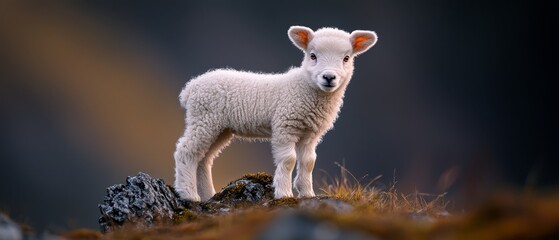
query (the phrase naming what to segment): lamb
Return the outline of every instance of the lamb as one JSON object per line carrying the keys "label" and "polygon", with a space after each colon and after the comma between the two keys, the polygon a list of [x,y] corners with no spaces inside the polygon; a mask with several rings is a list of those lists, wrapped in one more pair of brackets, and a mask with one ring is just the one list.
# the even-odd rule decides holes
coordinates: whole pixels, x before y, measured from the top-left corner
{"label": "lamb", "polygon": [[312,173],[316,157],[315,149],[324,134],[332,128],[342,105],[345,91],[353,74],[355,57],[371,48],[377,42],[377,34],[372,31],[357,30],[350,33],[334,28],[321,28],[315,32],[309,28],[301,26],[291,26],[288,31],[289,39],[305,53],[301,67],[292,68],[283,74],[267,74],[225,69],[212,70],[193,79],[186,84],[179,97],[180,103],[186,110],[186,128],[183,136],[179,138],[174,154],[175,162],[175,189],[181,198],[194,201],[207,200],[215,194],[211,170],[214,160],[233,138],[270,140],[272,147],[272,151],[276,167],[273,182],[275,198],[293,197],[291,178],[296,164],[297,174],[293,182],[299,197],[313,197]]}

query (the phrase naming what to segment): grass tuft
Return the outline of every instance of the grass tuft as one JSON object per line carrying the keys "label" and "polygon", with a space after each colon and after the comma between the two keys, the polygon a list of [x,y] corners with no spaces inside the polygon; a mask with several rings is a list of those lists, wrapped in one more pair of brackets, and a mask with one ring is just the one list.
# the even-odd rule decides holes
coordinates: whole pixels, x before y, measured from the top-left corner
{"label": "grass tuft", "polygon": [[340,199],[350,203],[360,210],[365,210],[366,213],[376,212],[377,213],[403,213],[426,214],[434,216],[445,215],[448,203],[445,199],[445,193],[435,195],[417,192],[409,194],[403,194],[397,190],[395,176],[388,190],[377,189],[372,185],[382,178],[382,174],[370,180],[364,182],[365,176],[360,179],[356,178],[345,166],[336,162],[335,164],[340,168],[340,177],[333,177],[324,170],[326,177],[322,179],[320,190],[328,197]]}

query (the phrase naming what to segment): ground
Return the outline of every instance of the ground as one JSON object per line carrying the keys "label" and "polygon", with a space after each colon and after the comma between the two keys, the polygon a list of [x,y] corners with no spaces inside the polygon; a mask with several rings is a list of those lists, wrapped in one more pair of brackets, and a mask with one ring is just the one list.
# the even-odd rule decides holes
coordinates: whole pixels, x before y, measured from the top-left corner
{"label": "ground", "polygon": [[[322,194],[318,197],[301,199],[293,198],[273,199],[272,176],[265,173],[248,174],[230,183],[207,202],[192,202],[170,198],[174,193],[172,187],[166,185],[159,179],[153,179],[149,175],[141,173],[127,179],[127,185],[119,184],[111,187],[106,200],[100,206],[103,220],[111,225],[101,225],[103,232],[85,229],[72,230],[58,235],[70,239],[559,239],[559,195],[553,194],[516,193],[500,194],[471,212],[461,213],[447,212],[444,195],[406,194],[398,192],[394,186],[387,190],[381,191],[361,183],[346,173],[341,178],[324,181],[321,187]],[[171,214],[167,214],[156,205],[167,207]],[[122,211],[133,217],[122,218]],[[118,206],[119,212],[114,212],[111,206]],[[128,206],[122,206],[123,195]],[[158,194],[163,197],[154,200]],[[130,189],[140,192],[132,193]]]}

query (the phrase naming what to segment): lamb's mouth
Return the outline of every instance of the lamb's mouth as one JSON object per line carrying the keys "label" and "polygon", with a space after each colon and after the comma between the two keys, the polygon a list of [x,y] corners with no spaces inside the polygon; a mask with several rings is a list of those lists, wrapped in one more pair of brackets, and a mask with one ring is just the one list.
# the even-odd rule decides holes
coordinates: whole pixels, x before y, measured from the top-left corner
{"label": "lamb's mouth", "polygon": [[321,87],[322,91],[326,92],[330,92],[334,91],[334,90],[336,86],[331,84],[320,84],[320,89]]}

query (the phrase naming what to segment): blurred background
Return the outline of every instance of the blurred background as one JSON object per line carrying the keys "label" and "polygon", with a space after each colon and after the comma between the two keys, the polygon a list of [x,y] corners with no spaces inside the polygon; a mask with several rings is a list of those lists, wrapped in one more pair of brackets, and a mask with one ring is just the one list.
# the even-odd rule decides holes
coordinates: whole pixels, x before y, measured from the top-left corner
{"label": "blurred background", "polygon": [[[457,211],[466,210],[503,189],[519,191],[555,191],[559,183],[555,168],[559,155],[557,116],[559,62],[557,30],[559,26],[558,4],[545,4],[531,1],[207,1],[203,3],[186,1],[9,1],[0,2],[0,210],[38,229],[59,230],[79,227],[98,228],[98,208],[107,187],[141,171],[172,184],[174,163],[172,155],[175,142],[182,133],[184,112],[176,99],[185,82],[209,69],[225,67],[264,72],[280,72],[300,64],[303,55],[289,40],[286,33],[290,25],[302,25],[314,28],[333,26],[349,31],[360,29],[375,30],[380,37],[377,45],[357,59],[355,74],[347,92],[340,118],[318,147],[315,182],[326,176],[320,169],[334,176],[340,172],[335,162],[343,163],[357,178],[384,175],[375,185],[381,189],[396,179],[398,189],[405,193],[417,191],[436,194],[447,192],[451,208]],[[273,162],[268,143],[243,143],[236,141],[215,161],[214,176],[217,189],[245,173],[260,171],[273,172]]]}

